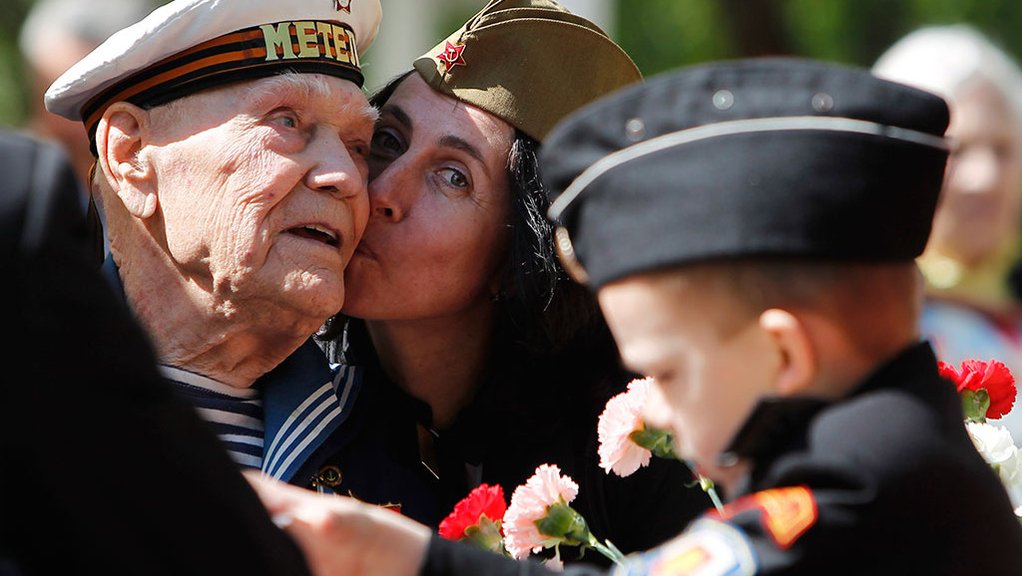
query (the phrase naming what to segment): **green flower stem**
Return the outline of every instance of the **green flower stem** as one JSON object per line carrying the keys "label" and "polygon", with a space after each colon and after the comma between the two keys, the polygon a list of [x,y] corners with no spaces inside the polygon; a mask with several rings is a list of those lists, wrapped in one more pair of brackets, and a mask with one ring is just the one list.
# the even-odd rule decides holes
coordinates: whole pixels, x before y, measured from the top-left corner
{"label": "green flower stem", "polygon": [[593,537],[588,545],[596,550],[612,561],[616,564],[621,565],[624,559],[624,555],[608,540],[606,545],[602,544]]}
{"label": "green flower stem", "polygon": [[590,531],[584,518],[576,511],[565,503],[561,502],[548,506],[546,515],[535,522],[536,527],[541,534],[557,542],[554,546],[558,548],[560,544],[592,548],[616,563],[620,563],[624,559],[624,555],[609,541],[605,544],[599,542]]}
{"label": "green flower stem", "polygon": [[710,498],[714,506],[718,513],[723,514],[723,505],[718,495],[715,490],[715,486],[712,480],[703,476],[698,475],[700,485],[704,491]]}
{"label": "green flower stem", "polygon": [[967,420],[978,423],[985,423],[986,419],[986,414],[990,405],[990,400],[989,395],[985,389],[975,390],[967,389],[960,392],[962,403],[963,412]]}
{"label": "green flower stem", "polygon": [[685,485],[690,487],[696,483],[698,483],[703,491],[707,494],[718,513],[723,514],[723,504],[716,492],[714,482],[709,478],[697,473],[693,465],[686,460],[682,460],[689,468],[695,478],[695,482]]}

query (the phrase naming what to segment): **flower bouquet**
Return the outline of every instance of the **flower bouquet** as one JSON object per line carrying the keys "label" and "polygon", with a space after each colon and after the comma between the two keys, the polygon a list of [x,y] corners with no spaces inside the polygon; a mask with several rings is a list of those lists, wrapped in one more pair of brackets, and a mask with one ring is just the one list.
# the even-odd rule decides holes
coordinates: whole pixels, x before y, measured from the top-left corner
{"label": "flower bouquet", "polygon": [[[562,545],[595,550],[616,563],[625,557],[609,540],[602,542],[593,535],[584,518],[570,506],[580,491],[578,485],[555,465],[542,464],[525,484],[517,487],[512,495],[510,506],[506,505],[501,487],[481,484],[455,506],[454,510],[439,526],[439,535],[449,540],[464,541],[489,551],[519,559],[552,547],[555,555],[547,561],[547,565],[560,566],[560,549]],[[607,472],[624,477],[649,464],[652,456],[680,460],[673,450],[673,440],[670,432],[647,425],[642,416],[647,403],[657,401],[653,379],[633,379],[625,391],[609,400],[598,422],[600,466]],[[693,476],[710,498],[717,510],[722,510],[722,505],[711,481],[692,472]]]}
{"label": "flower bouquet", "polygon": [[998,475],[1016,506],[1015,514],[1022,519],[1022,459],[1010,433],[1005,427],[989,423],[987,419],[999,419],[1010,412],[1016,399],[1017,389],[1013,376],[1003,363],[993,360],[986,362],[974,360],[963,361],[958,369],[944,362],[939,362],[939,373],[954,383],[962,400],[966,428],[976,448]]}
{"label": "flower bouquet", "polygon": [[493,552],[521,560],[546,548],[554,548],[555,556],[546,563],[554,567],[560,567],[560,545],[577,546],[583,550],[591,548],[617,563],[625,556],[610,542],[600,542],[590,531],[585,520],[570,504],[578,494],[578,485],[555,465],[543,464],[537,468],[534,475],[513,492],[510,507],[505,504],[501,487],[482,484],[456,505],[454,511],[440,523],[439,535],[450,540],[463,541]]}

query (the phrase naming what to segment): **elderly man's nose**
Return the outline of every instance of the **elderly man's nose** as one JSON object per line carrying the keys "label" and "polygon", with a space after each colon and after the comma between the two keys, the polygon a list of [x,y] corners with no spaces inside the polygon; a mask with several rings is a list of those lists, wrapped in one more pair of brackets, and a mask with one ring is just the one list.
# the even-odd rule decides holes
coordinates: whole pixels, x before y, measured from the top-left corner
{"label": "elderly man's nose", "polygon": [[365,194],[367,187],[366,169],[359,167],[364,165],[364,161],[360,161],[339,137],[329,135],[315,137],[310,146],[310,150],[314,156],[313,164],[306,176],[306,183],[310,189],[327,192],[345,198]]}

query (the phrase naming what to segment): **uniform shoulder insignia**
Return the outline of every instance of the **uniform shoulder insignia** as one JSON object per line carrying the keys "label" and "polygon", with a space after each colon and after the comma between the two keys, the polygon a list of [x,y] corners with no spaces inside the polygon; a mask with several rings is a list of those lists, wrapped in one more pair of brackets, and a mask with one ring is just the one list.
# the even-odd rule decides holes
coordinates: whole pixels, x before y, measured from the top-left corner
{"label": "uniform shoulder insignia", "polygon": [[728,521],[744,513],[751,511],[759,514],[762,527],[780,549],[787,549],[818,520],[818,507],[812,491],[807,486],[794,486],[770,489],[743,497],[725,506],[722,512],[711,511],[707,517]]}
{"label": "uniform shoulder insignia", "polygon": [[751,576],[756,572],[757,561],[751,543],[740,530],[723,522],[707,518],[694,521],[684,533],[667,543],[645,553],[630,557],[613,572],[613,576]]}

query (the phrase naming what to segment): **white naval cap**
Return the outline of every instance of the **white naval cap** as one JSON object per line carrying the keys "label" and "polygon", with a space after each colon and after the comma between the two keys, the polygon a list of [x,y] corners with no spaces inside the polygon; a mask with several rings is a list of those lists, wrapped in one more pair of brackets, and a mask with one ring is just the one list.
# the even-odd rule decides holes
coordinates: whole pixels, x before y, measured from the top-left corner
{"label": "white naval cap", "polygon": [[45,105],[49,111],[69,119],[82,121],[93,140],[96,126],[106,108],[114,102],[127,101],[140,106],[155,106],[211,87],[245,79],[263,77],[289,71],[326,74],[348,79],[361,87],[364,81],[358,55],[369,47],[377,33],[382,14],[380,0],[173,0],[127,28],[120,30],[60,76],[45,93]]}

